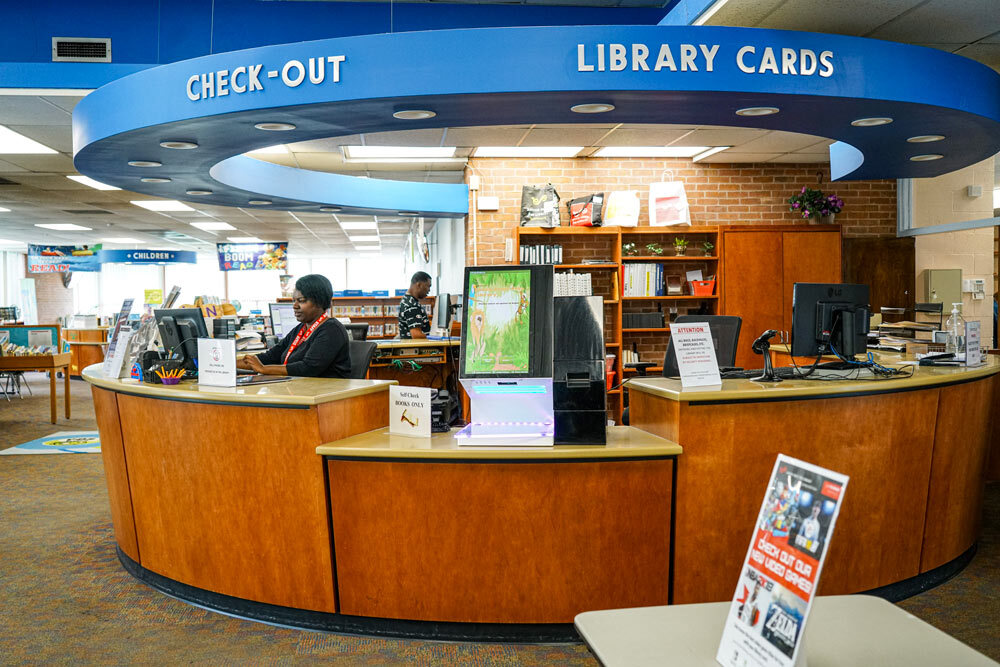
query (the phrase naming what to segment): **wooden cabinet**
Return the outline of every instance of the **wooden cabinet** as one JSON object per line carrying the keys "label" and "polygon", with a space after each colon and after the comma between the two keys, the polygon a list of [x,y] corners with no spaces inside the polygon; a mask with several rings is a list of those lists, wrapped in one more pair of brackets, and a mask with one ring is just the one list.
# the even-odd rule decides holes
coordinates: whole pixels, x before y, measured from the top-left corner
{"label": "wooden cabinet", "polygon": [[82,369],[90,365],[103,362],[108,334],[108,328],[76,329],[62,328],[63,340],[69,345],[71,357],[70,366],[70,376],[80,376]]}
{"label": "wooden cabinet", "polygon": [[722,228],[722,313],[743,317],[736,365],[748,368],[763,367],[763,358],[753,353],[750,346],[757,336],[769,329],[790,332],[792,322],[792,289],[795,282],[841,283],[841,232],[839,227],[743,227]]}

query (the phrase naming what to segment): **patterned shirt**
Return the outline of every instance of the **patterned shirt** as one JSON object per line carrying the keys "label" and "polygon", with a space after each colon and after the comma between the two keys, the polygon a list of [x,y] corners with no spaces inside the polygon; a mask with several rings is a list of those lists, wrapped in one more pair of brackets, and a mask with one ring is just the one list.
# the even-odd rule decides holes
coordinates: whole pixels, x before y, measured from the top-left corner
{"label": "patterned shirt", "polygon": [[398,323],[399,338],[411,338],[411,329],[418,328],[426,334],[430,331],[430,327],[429,318],[417,299],[408,293],[402,297],[399,308]]}

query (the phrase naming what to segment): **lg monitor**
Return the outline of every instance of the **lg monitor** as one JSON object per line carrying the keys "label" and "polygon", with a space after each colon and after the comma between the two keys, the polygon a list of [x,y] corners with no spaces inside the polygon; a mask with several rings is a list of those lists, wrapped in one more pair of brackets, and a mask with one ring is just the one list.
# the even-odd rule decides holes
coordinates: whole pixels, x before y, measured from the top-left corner
{"label": "lg monitor", "polygon": [[284,338],[298,323],[295,317],[292,303],[271,303],[269,307],[273,334],[280,339]]}
{"label": "lg monitor", "polygon": [[549,265],[517,266],[466,267],[463,293],[460,378],[488,378],[551,377],[553,368],[553,267]]}
{"label": "lg monitor", "polygon": [[198,353],[197,338],[209,338],[205,320],[200,309],[196,308],[184,308],[182,309],[162,309],[154,311],[160,334],[161,341],[169,357],[179,359],[184,367],[193,371],[197,371],[197,361]]}
{"label": "lg monitor", "polygon": [[866,352],[870,310],[869,301],[869,286],[860,284],[794,283],[793,288],[792,306],[791,355],[801,357],[817,357],[823,354],[835,353],[849,360],[855,356]]}

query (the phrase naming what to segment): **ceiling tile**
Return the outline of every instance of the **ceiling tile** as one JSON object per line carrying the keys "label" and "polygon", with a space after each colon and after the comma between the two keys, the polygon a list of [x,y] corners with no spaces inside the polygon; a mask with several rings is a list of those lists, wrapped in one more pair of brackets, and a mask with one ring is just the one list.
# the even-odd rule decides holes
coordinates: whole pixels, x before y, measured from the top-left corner
{"label": "ceiling tile", "polygon": [[49,172],[76,173],[71,158],[63,154],[45,155],[19,155],[5,154],[0,157],[5,161],[28,170],[38,172]]}
{"label": "ceiling tile", "polygon": [[700,161],[703,163],[756,163],[769,161],[780,155],[776,153],[735,153],[728,151],[712,155]]}
{"label": "ceiling tile", "polygon": [[71,153],[73,149],[72,142],[72,132],[71,127],[68,123],[64,125],[8,125],[9,128],[52,149],[66,153]]}
{"label": "ceiling tile", "polygon": [[539,128],[530,130],[520,145],[525,146],[591,146],[610,130],[603,128],[580,128],[568,125],[561,128]]}
{"label": "ceiling tile", "polygon": [[725,145],[736,146],[766,135],[768,131],[744,128],[713,128],[709,129],[698,129],[691,132],[681,139],[673,143],[674,146],[720,146]]}
{"label": "ceiling tile", "polygon": [[363,135],[365,145],[374,146],[422,146],[434,147],[453,144],[442,144],[444,133],[442,128],[372,133]]}
{"label": "ceiling tile", "polygon": [[796,151],[816,144],[819,138],[814,136],[796,133],[779,131],[772,131],[760,137],[736,145],[740,152],[751,153],[777,152],[782,153]]}
{"label": "ceiling tile", "polygon": [[912,43],[938,44],[943,43],[961,43],[968,44],[1000,32],[1000,4],[993,0],[929,0],[917,4],[911,10],[896,17],[867,35],[873,38]]}
{"label": "ceiling tile", "polygon": [[853,35],[863,35],[873,30],[918,5],[926,0],[878,0],[878,2],[865,2],[864,11],[858,11],[858,0],[822,0],[816,1],[784,2],[758,23],[755,27]]}
{"label": "ceiling tile", "polygon": [[67,125],[70,121],[71,113],[47,101],[40,97],[23,95],[0,95],[0,119],[4,125]]}
{"label": "ceiling tile", "polygon": [[685,128],[671,129],[665,127],[650,126],[636,129],[626,128],[616,129],[600,140],[595,144],[601,146],[664,146],[680,139],[693,130]]}
{"label": "ceiling tile", "polygon": [[789,153],[784,155],[781,155],[769,161],[775,163],[829,163],[829,153]]}

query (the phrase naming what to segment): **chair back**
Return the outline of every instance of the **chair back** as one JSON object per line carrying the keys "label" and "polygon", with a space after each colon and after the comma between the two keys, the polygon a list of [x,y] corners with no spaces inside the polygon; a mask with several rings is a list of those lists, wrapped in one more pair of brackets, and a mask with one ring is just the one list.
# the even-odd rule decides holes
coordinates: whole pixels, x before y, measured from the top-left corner
{"label": "chair back", "polygon": [[[735,362],[739,337],[742,321],[741,317],[735,316],[713,315],[683,315],[677,317],[674,322],[678,324],[704,322],[709,323],[717,360],[718,366],[733,366]],[[675,377],[679,375],[679,371],[672,337],[668,344],[663,365],[663,377]]]}
{"label": "chair back", "polygon": [[367,340],[367,335],[369,327],[369,323],[345,323],[344,325],[350,336],[351,340],[358,341],[363,341]]}
{"label": "chair back", "polygon": [[352,379],[365,379],[372,359],[377,348],[377,343],[366,341],[351,340],[349,350],[351,361],[351,372],[349,377]]}

